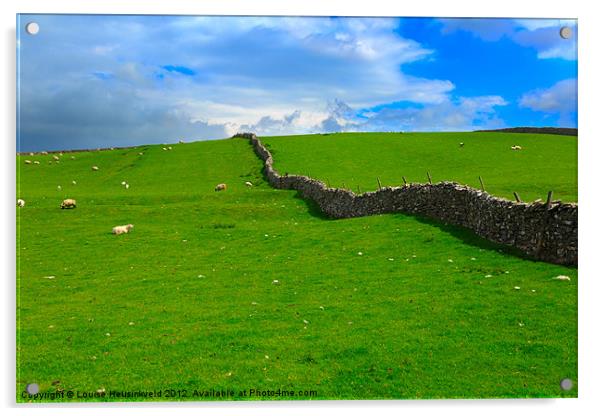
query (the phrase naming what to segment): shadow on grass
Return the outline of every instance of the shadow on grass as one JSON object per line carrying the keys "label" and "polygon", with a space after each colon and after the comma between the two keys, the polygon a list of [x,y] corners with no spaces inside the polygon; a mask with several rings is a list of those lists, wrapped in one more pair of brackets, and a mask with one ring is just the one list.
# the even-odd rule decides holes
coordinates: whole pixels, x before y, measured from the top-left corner
{"label": "shadow on grass", "polygon": [[[505,255],[511,256],[534,262],[542,262],[523,252],[517,248],[493,242],[479,236],[473,231],[464,227],[447,224],[437,220],[421,216],[408,214],[402,214],[411,216],[415,218],[420,222],[427,225],[435,227],[460,240],[464,243],[481,249],[497,251]],[[577,269],[577,266],[570,266],[564,265],[564,267],[568,267],[573,269]]]}
{"label": "shadow on grass", "polygon": [[296,192],[293,198],[303,201],[306,205],[308,209],[308,213],[312,216],[318,218],[326,220],[333,220],[322,212],[318,204],[310,199],[303,198],[300,192]]}
{"label": "shadow on grass", "polygon": [[[400,215],[414,218],[420,223],[437,228],[450,235],[460,240],[465,244],[482,249],[493,251],[497,251],[503,255],[510,256],[533,262],[542,262],[525,253],[518,248],[490,241],[478,235],[470,229],[445,223],[438,220],[418,215],[399,212],[381,215]],[[293,198],[301,200],[305,203],[308,209],[308,213],[314,217],[326,220],[334,220],[322,212],[317,204],[312,200],[303,198],[298,191]],[[572,269],[578,269],[575,265],[571,266],[563,265]]]}

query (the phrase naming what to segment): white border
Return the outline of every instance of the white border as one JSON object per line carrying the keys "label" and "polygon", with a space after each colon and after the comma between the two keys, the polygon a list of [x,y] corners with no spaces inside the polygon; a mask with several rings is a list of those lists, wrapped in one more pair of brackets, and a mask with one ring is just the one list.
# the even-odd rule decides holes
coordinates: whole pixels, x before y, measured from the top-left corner
{"label": "white border", "polygon": [[120,403],[107,406],[32,407],[18,406],[14,403],[15,372],[15,125],[15,13],[196,14],[274,15],[421,16],[472,17],[520,17],[579,18],[579,203],[580,207],[579,330],[579,399],[549,400],[494,400],[362,402],[240,403],[135,404],[126,406],[130,414],[163,415],[168,408],[175,407],[183,414],[230,414],[234,412],[262,415],[279,414],[328,414],[338,410],[352,414],[364,414],[372,408],[383,414],[416,413],[462,415],[503,415],[514,413],[544,414],[548,415],[591,414],[600,409],[599,394],[601,374],[600,346],[601,278],[596,258],[601,228],[597,212],[602,205],[599,179],[602,138],[599,96],[601,92],[599,78],[602,73],[600,62],[602,16],[596,12],[593,1],[549,1],[501,0],[495,2],[467,0],[442,1],[422,0],[409,2],[377,0],[354,2],[350,0],[256,0],[226,0],[212,1],[168,0],[154,3],[131,0],[46,1],[42,0],[5,0],[0,3],[2,26],[2,98],[0,102],[3,128],[1,173],[2,177],[2,218],[4,222],[2,237],[1,263],[5,272],[2,278],[2,341],[0,345],[3,372],[0,378],[1,405],[7,415],[24,415],[44,413],[52,415],[105,415],[108,407],[113,411],[126,407]]}

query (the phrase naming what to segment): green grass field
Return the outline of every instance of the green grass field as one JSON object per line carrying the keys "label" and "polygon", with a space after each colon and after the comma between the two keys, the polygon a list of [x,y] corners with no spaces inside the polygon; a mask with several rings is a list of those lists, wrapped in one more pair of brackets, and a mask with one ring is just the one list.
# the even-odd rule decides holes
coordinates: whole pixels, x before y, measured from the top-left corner
{"label": "green grass field", "polygon": [[[539,198],[545,200],[550,189],[554,192],[554,198],[569,202],[577,202],[577,137],[541,134],[472,132],[465,133],[352,133],[280,137],[268,137],[262,139],[274,156],[276,169],[283,173],[311,175],[335,187],[346,187],[356,192],[359,184],[361,192],[378,189],[377,177],[384,186],[399,186],[403,184],[402,175],[408,182],[427,183],[427,170],[431,175],[433,182],[454,181],[480,189],[479,175],[483,179],[487,192],[513,200],[513,192],[517,192],[523,201],[532,201]],[[520,151],[510,150],[514,144],[522,146]]]}
{"label": "green grass field", "polygon": [[[235,391],[234,399],[262,399],[238,394],[248,389],[315,391],[310,399],[449,398],[496,397],[575,397],[578,389],[562,392],[558,382],[567,377],[577,381],[577,269],[523,259],[513,252],[483,240],[462,229],[419,218],[398,214],[339,220],[324,219],[312,205],[298,198],[295,191],[272,190],[261,175],[262,164],[245,139],[175,144],[170,152],[156,146],[108,151],[65,154],[59,163],[48,163],[52,155],[18,156],[18,196],[27,202],[17,210],[17,320],[17,401],[28,383],[38,383],[42,392],[176,390],[179,400],[220,400],[193,396],[194,390],[227,389]],[[576,200],[576,139],[559,136],[470,134],[408,135],[408,141],[424,136],[431,143],[419,150],[407,143],[401,147],[387,135],[341,135],[262,139],[271,146],[278,170],[327,177],[333,185],[359,183],[364,189],[374,188],[373,176],[390,185],[402,174],[414,181],[421,181],[421,171],[428,165],[435,180],[482,177],[502,195],[514,190],[531,199],[551,187],[564,199]],[[474,161],[459,165],[451,155],[460,137]],[[499,156],[497,140],[522,144],[524,152]],[[129,223],[136,225],[131,234],[112,236],[111,227]],[[59,204],[66,197],[78,199],[77,209],[61,210]],[[322,168],[308,157],[317,153],[331,164]],[[424,163],[400,154],[402,150],[430,158]],[[541,158],[531,155],[531,146],[546,150]],[[213,191],[220,181],[228,184],[226,192]],[[560,273],[571,277],[571,281],[551,280]],[[506,174],[492,168],[503,159]],[[40,165],[26,165],[23,160],[40,160]],[[555,163],[544,155],[560,154]],[[350,139],[346,146],[334,141]],[[124,400],[106,397],[91,400]]]}

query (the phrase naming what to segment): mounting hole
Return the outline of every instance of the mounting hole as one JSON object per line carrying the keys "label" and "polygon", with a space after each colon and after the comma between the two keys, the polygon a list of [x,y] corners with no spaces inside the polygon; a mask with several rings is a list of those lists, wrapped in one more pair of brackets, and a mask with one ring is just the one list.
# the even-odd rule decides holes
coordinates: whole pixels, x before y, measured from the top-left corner
{"label": "mounting hole", "polygon": [[567,391],[571,390],[573,387],[573,382],[571,379],[567,378],[561,380],[560,385],[561,389]]}
{"label": "mounting hole", "polygon": [[26,24],[25,29],[27,33],[31,35],[37,35],[40,29],[39,24],[35,22],[30,22]]}
{"label": "mounting hole", "polygon": [[564,39],[569,39],[572,35],[572,31],[570,27],[565,26],[560,29],[560,37]]}
{"label": "mounting hole", "polygon": [[31,395],[35,395],[35,394],[39,393],[39,385],[36,383],[31,383],[26,385],[26,392]]}

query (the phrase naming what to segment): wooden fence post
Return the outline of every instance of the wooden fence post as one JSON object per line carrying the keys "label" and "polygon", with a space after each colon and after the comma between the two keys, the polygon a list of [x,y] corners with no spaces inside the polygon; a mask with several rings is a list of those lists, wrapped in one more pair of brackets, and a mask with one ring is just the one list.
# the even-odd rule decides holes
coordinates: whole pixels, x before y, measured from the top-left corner
{"label": "wooden fence post", "polygon": [[481,176],[479,176],[480,186],[481,184],[481,190],[484,192],[485,191],[484,186],[484,184]]}
{"label": "wooden fence post", "polygon": [[382,186],[379,178],[377,176],[377,181],[379,190],[382,189]]}
{"label": "wooden fence post", "polygon": [[546,205],[546,209],[549,210],[551,206],[552,201],[553,191],[549,191],[547,197]]}
{"label": "wooden fence post", "polygon": [[407,182],[405,177],[403,176],[402,175],[402,179],[405,187],[406,185],[407,187]]}
{"label": "wooden fence post", "polygon": [[429,183],[430,184],[432,184],[432,179],[429,172],[427,170],[427,175]]}
{"label": "wooden fence post", "polygon": [[514,196],[516,200],[516,202],[520,203],[522,202],[519,195],[518,196],[517,192],[513,192]]}

